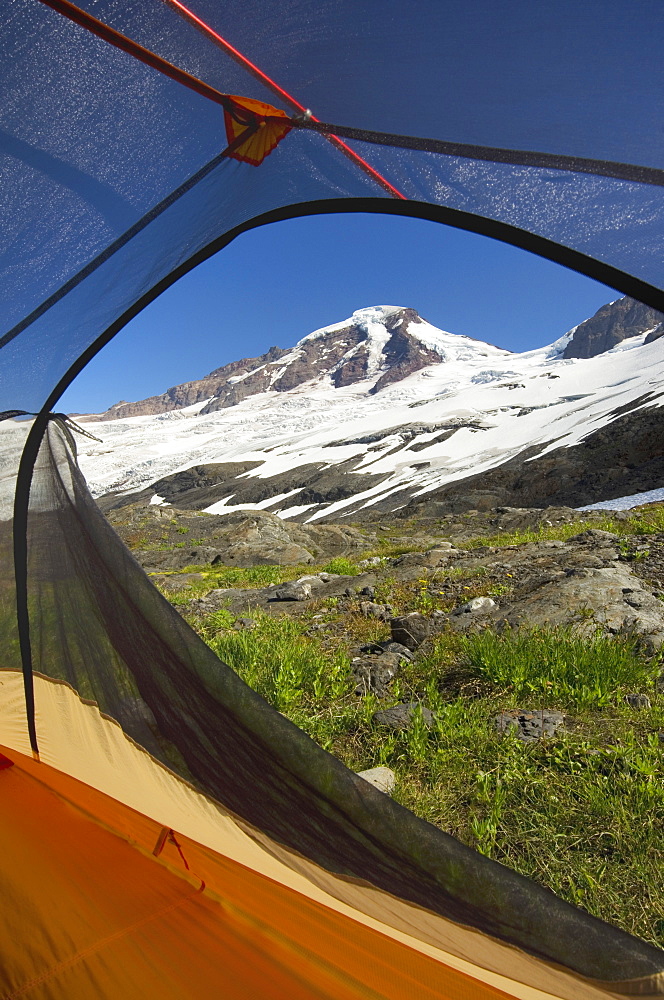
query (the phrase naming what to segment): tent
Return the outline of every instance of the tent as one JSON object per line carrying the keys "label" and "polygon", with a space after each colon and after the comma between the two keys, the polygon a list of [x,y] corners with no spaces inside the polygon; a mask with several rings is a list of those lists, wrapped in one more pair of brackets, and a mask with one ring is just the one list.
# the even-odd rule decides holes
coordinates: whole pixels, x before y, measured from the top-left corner
{"label": "tent", "polygon": [[1,996],[8,998],[370,997],[495,998],[597,1000],[601,997],[664,995],[664,953],[576,909],[422,821],[345,768],[251,691],[207,648],[153,587],[93,503],[76,463],[76,440],[56,401],[78,372],[135,314],[180,276],[248,229],[304,214],[360,211],[405,214],[485,234],[560,262],[663,310],[664,144],[659,103],[663,12],[659,0],[569,0],[540,5],[524,0],[425,0],[414,6],[391,0],[260,0],[256,3],[159,0],[9,0],[0,13],[2,62],[0,148],[3,175],[0,332],[0,516],[2,651],[0,670],[0,782]]}

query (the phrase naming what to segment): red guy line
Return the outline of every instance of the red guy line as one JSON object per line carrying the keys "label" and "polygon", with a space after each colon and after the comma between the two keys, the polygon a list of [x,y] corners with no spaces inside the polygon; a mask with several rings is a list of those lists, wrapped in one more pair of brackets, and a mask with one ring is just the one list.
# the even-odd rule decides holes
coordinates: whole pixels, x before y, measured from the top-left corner
{"label": "red guy line", "polygon": [[[174,7],[189,21],[217,44],[238,63],[283,100],[300,113],[306,113],[307,109],[221,36],[178,0],[164,0]],[[325,138],[367,174],[396,199],[407,200],[405,195],[398,190],[348,145],[333,134],[325,134]],[[310,121],[319,122],[318,118],[310,114]]]}

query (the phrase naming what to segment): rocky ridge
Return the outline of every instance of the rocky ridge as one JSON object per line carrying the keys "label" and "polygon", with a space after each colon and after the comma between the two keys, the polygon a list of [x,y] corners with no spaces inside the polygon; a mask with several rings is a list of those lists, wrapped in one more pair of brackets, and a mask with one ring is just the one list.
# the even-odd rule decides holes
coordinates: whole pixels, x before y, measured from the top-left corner
{"label": "rocky ridge", "polygon": [[[379,307],[357,311],[349,321],[317,331],[300,340],[291,350],[274,346],[259,358],[245,358],[219,367],[203,378],[172,387],[160,395],[133,402],[121,400],[98,418],[105,421],[143,415],[154,415],[203,403],[200,413],[205,414],[236,405],[250,396],[268,391],[285,392],[324,377],[329,377],[334,387],[339,388],[374,378],[370,392],[375,393],[444,358],[444,352],[428,338],[421,340],[417,335],[417,325],[430,325],[412,308]],[[625,340],[647,332],[646,344],[664,335],[664,318],[661,313],[627,296],[604,306],[566,335],[562,357],[566,359],[594,357],[611,349]],[[378,323],[384,329],[375,331]]]}
{"label": "rocky ridge", "polygon": [[570,339],[562,355],[564,359],[583,358],[591,358],[612,349],[625,340],[639,335],[647,331],[646,344],[664,335],[664,318],[661,313],[629,297],[624,297],[600,308],[593,316],[582,323],[571,332]]}
{"label": "rocky ridge", "polygon": [[301,340],[291,350],[272,346],[262,357],[233,362],[214,370],[202,379],[170,388],[164,394],[135,402],[120,401],[98,418],[105,421],[135,416],[157,414],[204,403],[199,412],[203,415],[236,405],[248,397],[269,391],[287,392],[309,382],[327,378],[336,389],[373,379],[370,392],[375,393],[425,367],[441,361],[442,351],[430,338],[422,340],[417,335],[417,327],[430,327],[412,308],[380,307],[357,311],[349,321],[316,331]]}

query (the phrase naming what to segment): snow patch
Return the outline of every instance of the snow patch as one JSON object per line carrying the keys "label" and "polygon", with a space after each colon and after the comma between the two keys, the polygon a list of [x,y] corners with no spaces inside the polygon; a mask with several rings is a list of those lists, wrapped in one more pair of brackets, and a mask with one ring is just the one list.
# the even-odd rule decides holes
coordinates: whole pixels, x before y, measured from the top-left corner
{"label": "snow patch", "polygon": [[280,494],[275,495],[257,503],[243,503],[233,505],[231,502],[235,494],[227,497],[222,500],[215,503],[204,509],[204,512],[211,514],[223,515],[241,510],[263,510],[302,491],[300,486],[290,491]]}
{"label": "snow patch", "polygon": [[594,510],[625,510],[645,504],[650,503],[664,501],[664,487],[628,496],[617,498],[610,500],[597,502],[592,504],[577,508],[579,511]]}

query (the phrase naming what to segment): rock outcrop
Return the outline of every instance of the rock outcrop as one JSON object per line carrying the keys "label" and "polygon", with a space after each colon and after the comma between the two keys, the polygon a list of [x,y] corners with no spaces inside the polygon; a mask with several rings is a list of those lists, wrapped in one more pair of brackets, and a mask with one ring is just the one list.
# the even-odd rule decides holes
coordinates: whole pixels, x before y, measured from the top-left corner
{"label": "rock outcrop", "polygon": [[99,419],[104,420],[114,420],[128,417],[157,414],[190,406],[218,397],[229,400],[228,405],[239,402],[249,393],[243,389],[244,376],[258,368],[263,371],[265,366],[276,363],[280,357],[288,352],[284,349],[274,346],[266,354],[258,358],[247,358],[232,362],[215,370],[203,378],[172,387],[161,394],[137,402],[120,401],[108,409]]}
{"label": "rock outcrop", "polygon": [[629,297],[623,297],[600,308],[593,316],[577,326],[563,353],[563,358],[590,358],[610,350],[626,339],[651,331],[647,343],[656,338],[653,334],[664,320],[663,314]]}
{"label": "rock outcrop", "polygon": [[[222,565],[244,567],[263,565],[305,565],[360,551],[371,544],[371,539],[351,526],[317,525],[306,526],[293,522],[286,522],[274,515],[263,511],[239,511],[220,517],[182,510],[137,504],[108,511],[109,520],[132,545],[136,556],[143,566],[153,571],[178,570],[190,565]],[[183,536],[196,536],[196,545],[182,541]]]}

